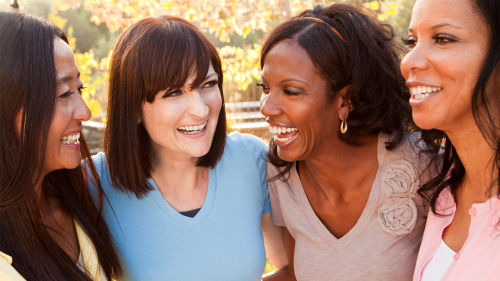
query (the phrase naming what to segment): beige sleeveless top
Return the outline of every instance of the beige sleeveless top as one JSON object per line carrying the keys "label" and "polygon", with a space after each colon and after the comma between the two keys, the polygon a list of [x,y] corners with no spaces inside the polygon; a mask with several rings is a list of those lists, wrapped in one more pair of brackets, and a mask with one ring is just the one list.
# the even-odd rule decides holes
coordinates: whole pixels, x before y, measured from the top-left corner
{"label": "beige sleeveless top", "polygon": [[[379,168],[367,203],[357,223],[346,235],[339,239],[333,236],[316,215],[307,198],[302,186],[294,163],[287,181],[277,180],[269,183],[273,223],[279,226],[285,226],[295,239],[294,269],[298,280],[372,280],[388,281],[411,280],[424,229],[427,212],[424,208],[421,198],[415,194],[418,188],[430,178],[425,174],[420,177],[425,167],[425,163],[420,163],[416,145],[411,145],[419,135],[410,134],[395,150],[389,151],[385,148],[385,142],[389,140],[389,136],[381,133],[378,139],[378,156]],[[268,178],[278,175],[279,169],[268,163]]]}

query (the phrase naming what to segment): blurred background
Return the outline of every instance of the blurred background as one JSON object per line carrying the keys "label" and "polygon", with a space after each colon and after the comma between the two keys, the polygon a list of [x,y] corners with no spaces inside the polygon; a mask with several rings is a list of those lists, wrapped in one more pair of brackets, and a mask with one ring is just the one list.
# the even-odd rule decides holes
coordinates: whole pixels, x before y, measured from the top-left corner
{"label": "blurred background", "polygon": [[259,55],[261,43],[267,34],[273,27],[297,13],[318,4],[347,3],[365,7],[368,13],[372,13],[380,20],[393,26],[400,37],[406,37],[412,9],[415,0],[339,0],[335,1],[321,0],[152,0],[0,0],[0,11],[13,10],[15,6],[22,12],[34,13],[51,20],[68,34],[82,77],[83,82],[86,87],[83,96],[92,112],[92,120],[85,124],[87,137],[94,153],[100,150],[100,133],[105,126],[107,93],[108,68],[111,52],[120,33],[132,23],[144,17],[168,14],[182,17],[196,24],[212,41],[219,51],[222,58],[224,74],[224,90],[228,122],[228,131],[238,131],[255,134],[267,141],[269,137],[265,120],[259,110],[260,88],[254,84],[260,81]]}
{"label": "blurred background", "polygon": [[[67,32],[85,87],[83,97],[92,112],[92,120],[84,123],[84,133],[94,154],[102,150],[101,139],[106,120],[107,85],[109,60],[113,47],[120,33],[132,23],[145,17],[167,14],[179,16],[196,24],[212,41],[218,49],[222,59],[224,74],[224,91],[228,122],[228,132],[235,131],[254,134],[268,141],[270,137],[265,120],[259,111],[260,89],[254,84],[260,81],[260,72],[259,59],[261,42],[273,27],[297,13],[318,4],[346,3],[365,7],[368,13],[373,13],[379,20],[391,25],[395,28],[398,37],[407,37],[407,30],[415,0],[339,0],[335,1],[319,0],[155,0],[0,0],[0,11],[7,11],[17,9],[22,12],[33,13],[52,21]],[[273,265],[267,261],[266,272],[274,270]]]}

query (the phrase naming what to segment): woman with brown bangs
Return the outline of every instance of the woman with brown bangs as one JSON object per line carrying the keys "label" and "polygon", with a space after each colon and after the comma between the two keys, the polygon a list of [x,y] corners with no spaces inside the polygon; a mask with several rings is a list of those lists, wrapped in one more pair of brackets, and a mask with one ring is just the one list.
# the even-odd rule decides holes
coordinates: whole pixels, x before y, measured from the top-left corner
{"label": "woman with brown bangs", "polygon": [[105,136],[105,154],[101,153],[93,157],[104,189],[109,200],[105,208],[105,217],[122,256],[125,272],[125,280],[261,280],[267,255],[279,267],[283,267],[286,257],[274,254],[280,250],[281,236],[270,220],[270,205],[267,182],[265,154],[268,145],[256,137],[237,133],[227,134],[222,87],[223,77],[220,58],[216,49],[194,25],[182,19],[168,16],[144,19],[132,25],[120,36],[111,58],[109,95]]}
{"label": "woman with brown bangs", "polygon": [[[97,175],[88,147],[81,132],[83,121],[87,121],[92,114],[80,95],[83,87],[72,51],[68,44],[68,39],[61,30],[53,25],[33,16],[20,13],[0,12],[0,249],[0,280],[5,281],[17,280],[46,281],[62,280],[103,281],[121,277],[121,267],[109,231],[98,207],[94,203],[86,181],[88,171],[80,166],[82,156],[92,175]],[[94,185],[98,198],[104,197],[101,186],[97,180]]]}

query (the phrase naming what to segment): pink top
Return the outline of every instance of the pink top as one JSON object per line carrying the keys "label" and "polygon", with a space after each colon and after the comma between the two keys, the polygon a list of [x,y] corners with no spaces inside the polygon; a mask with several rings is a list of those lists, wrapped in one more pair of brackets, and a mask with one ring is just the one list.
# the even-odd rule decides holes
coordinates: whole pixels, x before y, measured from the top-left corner
{"label": "pink top", "polygon": [[[474,204],[469,211],[471,218],[471,223],[469,231],[469,235],[461,250],[453,257],[454,261],[444,276],[442,281],[462,281],[478,280],[483,281],[496,280],[500,280],[500,226],[496,227],[500,221],[500,200],[496,195],[484,203]],[[423,269],[438,250],[444,229],[451,223],[454,217],[456,208],[452,194],[449,189],[445,189],[441,194],[438,200],[438,212],[450,215],[443,217],[437,217],[430,210],[429,213],[423,239],[418,256],[415,270],[413,278],[414,281],[420,281]]]}

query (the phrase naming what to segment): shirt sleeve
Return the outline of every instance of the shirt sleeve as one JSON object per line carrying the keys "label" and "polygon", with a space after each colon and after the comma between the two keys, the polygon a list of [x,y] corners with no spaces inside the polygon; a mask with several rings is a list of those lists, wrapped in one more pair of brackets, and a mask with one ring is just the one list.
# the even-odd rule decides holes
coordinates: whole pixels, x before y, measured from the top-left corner
{"label": "shirt sleeve", "polygon": [[268,145],[261,139],[255,136],[247,134],[240,134],[245,144],[252,155],[253,160],[256,165],[257,171],[259,175],[259,180],[264,202],[262,214],[265,214],[271,211],[271,203],[270,199],[269,192],[267,177],[267,159]]}
{"label": "shirt sleeve", "polygon": [[[273,224],[277,226],[286,226],[281,209],[277,187],[280,182],[280,179],[269,182],[269,189],[270,199],[272,207],[271,212],[271,216]],[[270,163],[267,164],[268,174],[270,179],[279,173],[279,169],[274,166]]]}

